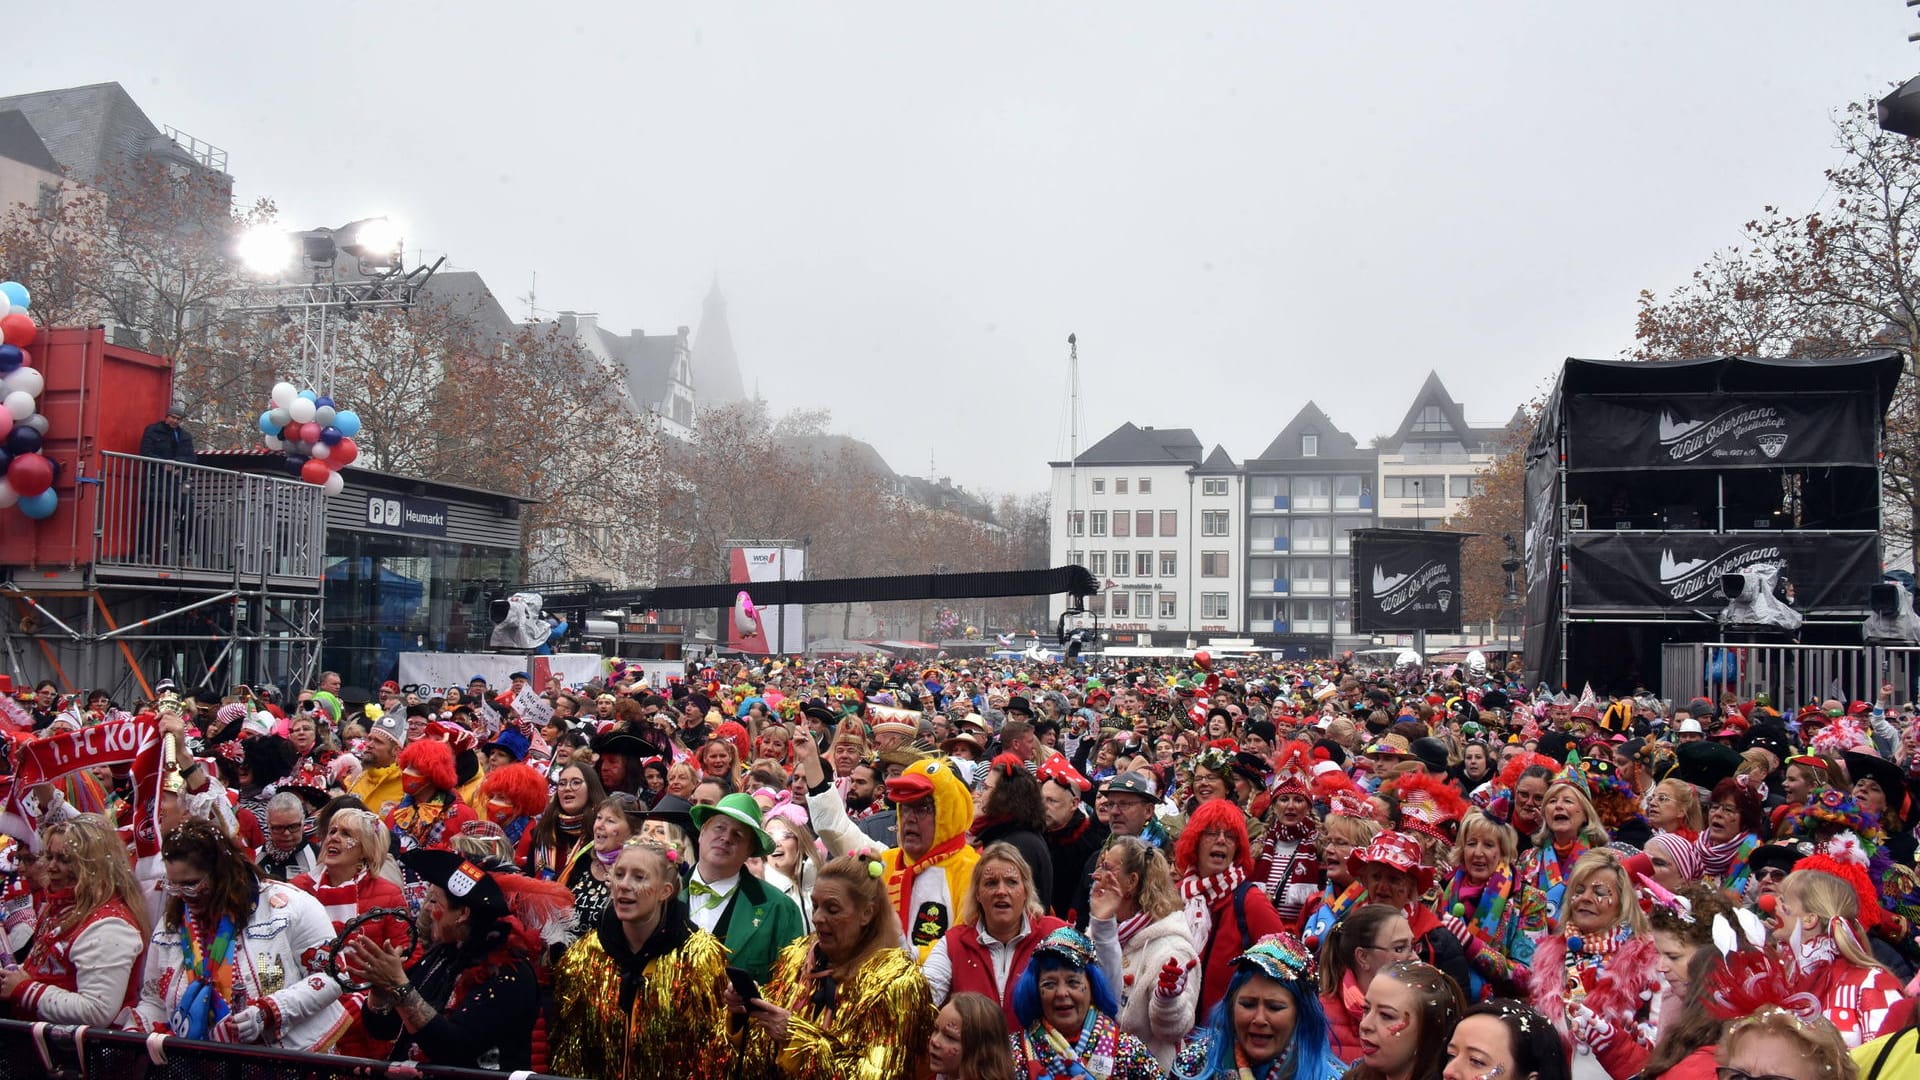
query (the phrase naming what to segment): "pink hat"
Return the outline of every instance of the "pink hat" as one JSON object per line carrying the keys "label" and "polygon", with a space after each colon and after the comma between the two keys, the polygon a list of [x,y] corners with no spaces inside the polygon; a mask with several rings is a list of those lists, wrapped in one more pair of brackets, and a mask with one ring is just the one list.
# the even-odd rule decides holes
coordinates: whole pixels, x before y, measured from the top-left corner
{"label": "pink hat", "polygon": [[1347,858],[1347,870],[1357,879],[1360,875],[1360,867],[1369,864],[1377,864],[1413,876],[1418,890],[1423,893],[1432,886],[1435,870],[1422,861],[1422,854],[1418,841],[1410,835],[1386,829],[1376,835],[1366,848],[1352,851]]}
{"label": "pink hat", "polygon": [[1664,854],[1685,881],[1698,881],[1704,873],[1703,858],[1699,848],[1684,838],[1674,833],[1662,831],[1654,834],[1645,845],[1649,856],[1655,848]]}

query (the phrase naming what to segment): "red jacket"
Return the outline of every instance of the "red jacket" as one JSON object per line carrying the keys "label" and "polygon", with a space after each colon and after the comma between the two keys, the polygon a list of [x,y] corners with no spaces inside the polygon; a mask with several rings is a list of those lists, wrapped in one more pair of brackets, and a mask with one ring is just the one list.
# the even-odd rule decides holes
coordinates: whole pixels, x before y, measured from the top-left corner
{"label": "red jacket", "polygon": [[[1240,954],[1264,936],[1282,931],[1284,925],[1271,900],[1255,883],[1250,881],[1242,884],[1234,893],[1219,900],[1211,908],[1212,930],[1208,941],[1201,943],[1202,988],[1195,1023],[1204,1024],[1213,1007],[1224,998]],[[1240,906],[1240,915],[1235,914],[1236,901]],[[1244,916],[1245,933],[1240,932]]]}
{"label": "red jacket", "polygon": [[1358,1028],[1360,1016],[1345,1005],[1342,993],[1321,993],[1320,1000],[1327,1024],[1331,1054],[1342,1063],[1350,1065],[1362,1056]]}
{"label": "red jacket", "polygon": [[1018,1031],[1022,1028],[1014,1013],[1011,998],[1012,987],[1025,969],[1032,952],[1052,931],[1069,925],[1063,920],[1049,914],[1030,921],[1029,931],[1017,947],[1008,971],[1008,983],[1004,986],[994,986],[995,974],[990,952],[980,940],[977,928],[970,923],[954,927],[946,934],[946,946],[951,969],[949,996],[967,991],[980,993],[1001,1003],[1007,1019],[1009,1031]]}
{"label": "red jacket", "polygon": [[1697,1049],[1663,1073],[1645,1080],[1713,1080],[1717,1075],[1717,1045],[1710,1045]]}

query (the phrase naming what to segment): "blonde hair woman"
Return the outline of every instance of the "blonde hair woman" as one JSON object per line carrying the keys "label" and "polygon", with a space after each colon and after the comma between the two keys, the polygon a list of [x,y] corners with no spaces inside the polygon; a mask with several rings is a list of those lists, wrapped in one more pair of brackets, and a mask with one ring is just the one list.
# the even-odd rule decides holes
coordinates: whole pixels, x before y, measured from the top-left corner
{"label": "blonde hair woman", "polygon": [[1598,813],[1582,787],[1572,779],[1562,778],[1550,782],[1543,801],[1540,827],[1534,838],[1534,845],[1518,866],[1518,878],[1542,892],[1554,917],[1563,917],[1563,901],[1567,891],[1567,877],[1580,857],[1589,850],[1606,847],[1609,839]]}
{"label": "blonde hair woman", "polygon": [[1644,806],[1650,827],[1657,831],[1674,832],[1691,841],[1696,839],[1704,827],[1705,815],[1698,796],[1692,786],[1684,781],[1670,778],[1657,783],[1645,797]]}
{"label": "blonde hair woman", "polygon": [[1463,817],[1451,861],[1455,868],[1444,888],[1439,908],[1443,922],[1464,947],[1471,970],[1470,986],[1463,987],[1469,1002],[1523,994],[1529,982],[1535,939],[1549,929],[1548,903],[1539,889],[1516,875],[1517,833],[1508,825],[1475,808]]}
{"label": "blonde hair woman", "polygon": [[795,803],[781,803],[766,815],[764,828],[773,841],[773,849],[763,862],[762,877],[768,886],[786,894],[800,908],[803,926],[810,931],[811,894],[820,864],[818,841],[809,826],[796,818],[804,818],[804,813]]}
{"label": "blonde hair woman", "polygon": [[1018,849],[1005,842],[995,842],[984,848],[959,905],[959,921],[933,945],[921,966],[936,1005],[944,1004],[953,993],[978,992],[1000,1003],[1011,1028],[1014,1023],[1011,999],[1012,985],[1033,951],[1050,932],[1068,924],[1046,913],[1031,871]]}
{"label": "blonde hair woman", "polygon": [[1535,948],[1530,990],[1533,1005],[1555,1025],[1569,1044],[1590,1055],[1613,1076],[1622,1079],[1638,1072],[1652,1048],[1645,1034],[1659,984],[1657,951],[1625,865],[1611,848],[1600,848],[1583,853],[1566,879],[1561,932],[1540,939]]}
{"label": "blonde hair woman", "polygon": [[132,975],[145,947],[147,924],[145,901],[133,877],[125,848],[110,822],[97,814],[85,814],[43,827],[41,861],[46,869],[48,899],[40,912],[32,945],[24,964],[0,977],[0,992],[14,1004],[14,1018],[78,1025],[107,1026],[122,1009],[138,1001],[138,986]]}
{"label": "blonde hair woman", "polygon": [[1196,945],[1170,865],[1159,849],[1135,837],[1115,837],[1097,859],[1092,872],[1089,933],[1100,968],[1120,975],[1119,1009],[1114,1018],[1120,1029],[1139,1038],[1163,1068],[1169,1067],[1192,1023],[1200,991],[1200,978],[1184,975],[1197,961]]}
{"label": "blonde hair woman", "polygon": [[1839,1032],[1829,1023],[1818,1020],[1805,1022],[1776,1006],[1765,1006],[1748,1017],[1729,1023],[1719,1045],[1718,1064],[1733,1075],[1778,1077],[1784,1080],[1857,1080],[1860,1072]]}
{"label": "blonde hair woman", "polygon": [[1850,1049],[1874,1037],[1900,993],[1900,981],[1873,957],[1867,942],[1868,928],[1862,925],[1863,903],[1873,897],[1872,917],[1879,918],[1878,898],[1862,867],[1820,855],[1802,861],[1801,866],[1818,862],[1822,869],[1800,868],[1788,875],[1776,895],[1777,924],[1773,937],[1787,948],[1804,988],[1821,1001],[1826,1015]]}

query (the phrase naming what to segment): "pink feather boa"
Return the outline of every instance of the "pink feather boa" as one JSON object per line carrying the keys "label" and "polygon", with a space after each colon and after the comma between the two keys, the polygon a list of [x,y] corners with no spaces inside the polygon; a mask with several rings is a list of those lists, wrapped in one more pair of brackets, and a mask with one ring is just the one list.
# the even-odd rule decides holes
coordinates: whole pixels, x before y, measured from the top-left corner
{"label": "pink feather boa", "polygon": [[[1592,989],[1583,1000],[1586,1007],[1625,1033],[1632,1032],[1642,1006],[1651,1007],[1649,999],[1642,997],[1643,991],[1657,990],[1657,948],[1650,934],[1631,938],[1609,956]],[[1531,1002],[1566,1038],[1568,997],[1565,989],[1567,949],[1564,933],[1543,938],[1536,944],[1530,990]]]}

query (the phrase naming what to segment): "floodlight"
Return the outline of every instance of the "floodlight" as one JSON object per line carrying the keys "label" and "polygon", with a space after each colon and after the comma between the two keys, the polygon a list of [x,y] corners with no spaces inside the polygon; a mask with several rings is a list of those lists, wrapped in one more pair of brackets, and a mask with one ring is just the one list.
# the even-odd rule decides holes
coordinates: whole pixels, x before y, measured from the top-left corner
{"label": "floodlight", "polygon": [[236,245],[236,252],[247,270],[257,276],[265,278],[275,277],[293,264],[295,250],[292,237],[283,229],[269,225],[256,225],[241,235]]}
{"label": "floodlight", "polygon": [[390,268],[397,264],[402,244],[401,231],[396,223],[385,217],[374,217],[351,223],[338,231],[344,238],[341,248],[361,261],[363,268]]}
{"label": "floodlight", "polygon": [[326,229],[317,229],[296,234],[301,247],[302,261],[309,267],[322,267],[334,265],[337,255],[337,244],[331,231]]}

